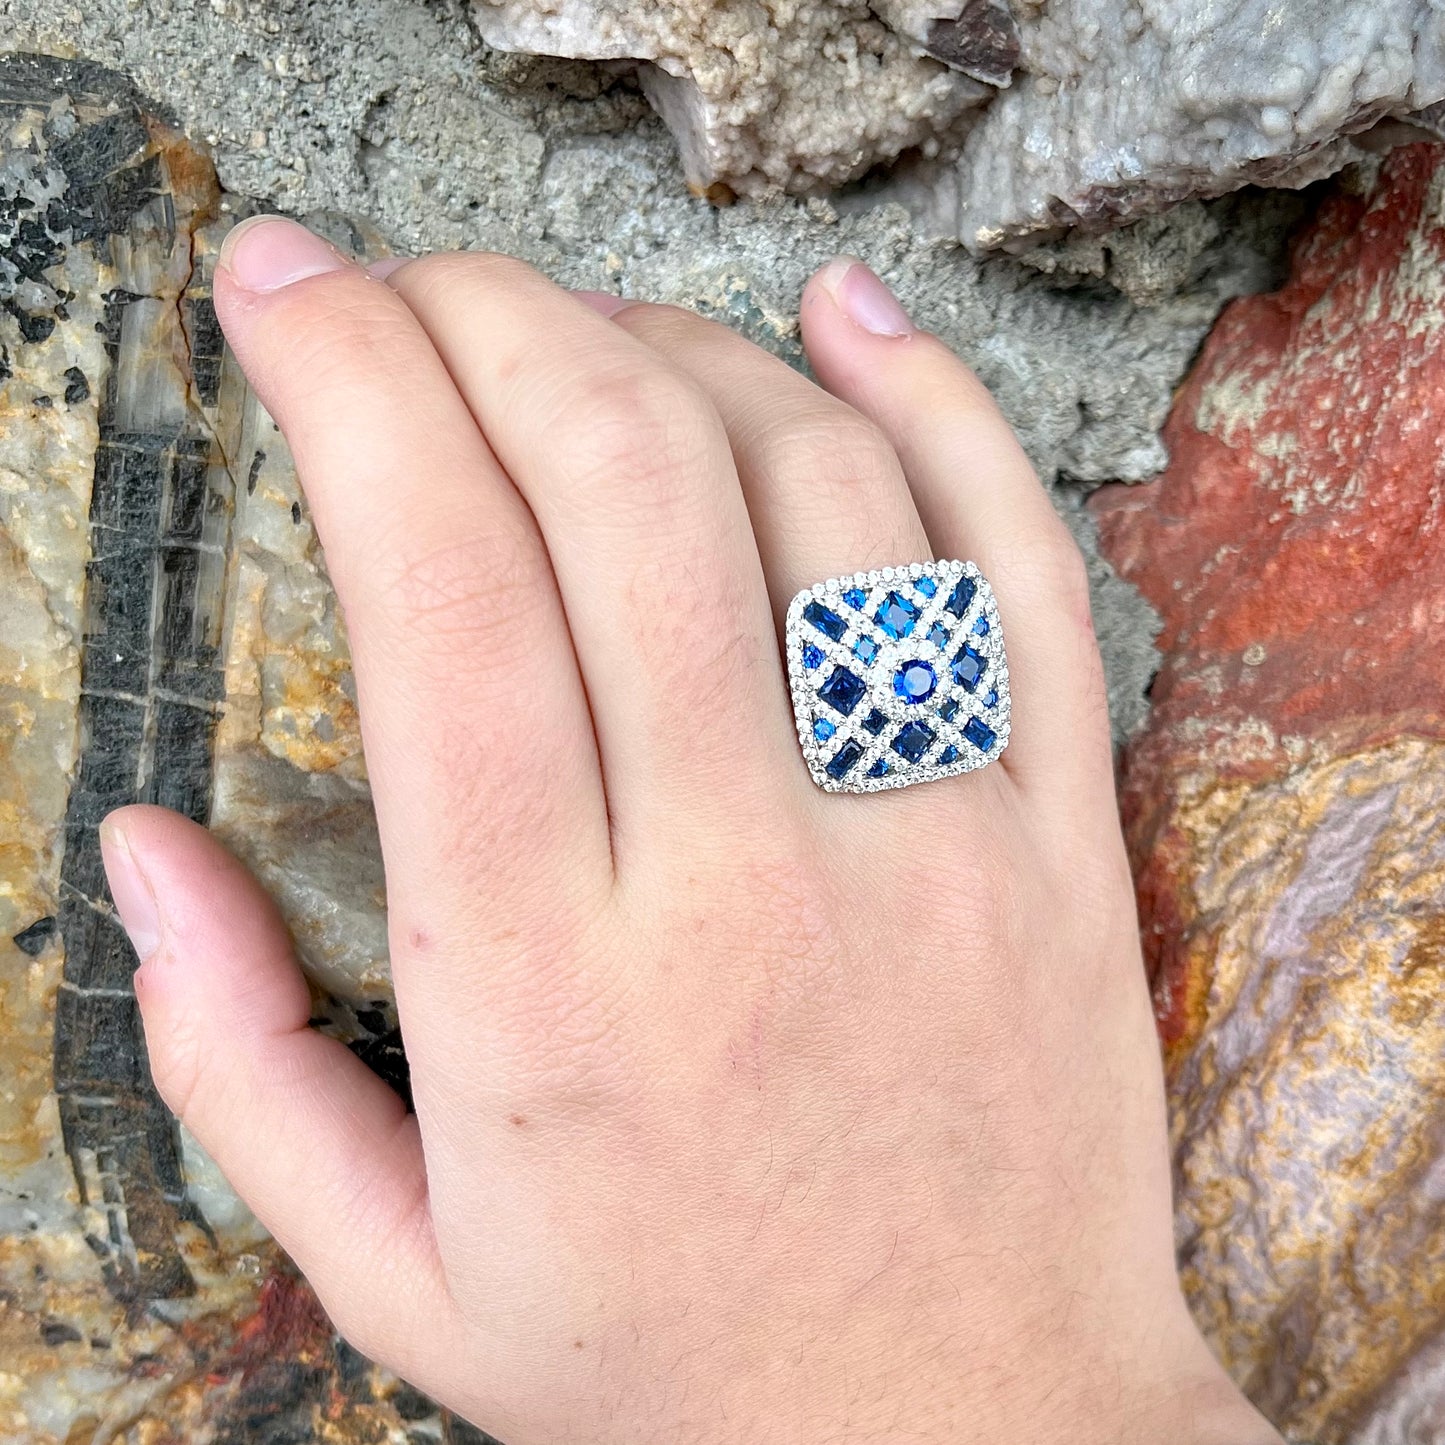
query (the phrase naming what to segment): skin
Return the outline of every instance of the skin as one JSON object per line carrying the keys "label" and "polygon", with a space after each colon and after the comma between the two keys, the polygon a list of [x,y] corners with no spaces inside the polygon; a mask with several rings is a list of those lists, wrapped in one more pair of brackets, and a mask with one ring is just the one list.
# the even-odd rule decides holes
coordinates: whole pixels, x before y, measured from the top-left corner
{"label": "skin", "polygon": [[[857,263],[835,262],[807,286],[800,317],[819,388],[722,327],[675,309],[571,294],[502,255],[436,255],[372,276],[290,222],[266,217],[233,231],[215,281],[226,337],[293,449],[347,618],[387,876],[392,966],[415,1089],[415,1115],[341,1045],[307,1029],[308,995],[285,925],[254,879],[202,829],[157,808],[121,809],[101,830],[115,902],[143,960],[135,981],[157,1086],[308,1277],[343,1335],[509,1445],[914,1442],[1251,1445],[1279,1440],[1230,1384],[1188,1317],[1175,1276],[1162,1074],[1115,804],[1105,699],[1082,562],[1002,417],[976,379]],[[934,557],[974,559],[994,584],[1010,647],[1015,729],[1002,763],[963,777],[860,798],[817,791],[800,758],[779,657],[780,619],[794,591],[835,574]]]}

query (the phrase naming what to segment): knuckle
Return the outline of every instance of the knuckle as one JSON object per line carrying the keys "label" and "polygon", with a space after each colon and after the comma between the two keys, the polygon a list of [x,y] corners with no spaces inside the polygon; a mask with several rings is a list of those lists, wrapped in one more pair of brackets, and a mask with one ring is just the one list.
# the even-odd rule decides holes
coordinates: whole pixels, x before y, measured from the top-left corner
{"label": "knuckle", "polygon": [[574,399],[573,430],[587,440],[589,484],[617,493],[616,500],[625,506],[628,501],[650,509],[678,494],[677,481],[709,463],[716,453],[720,424],[707,398],[691,381],[661,367],[616,364],[579,382]]}
{"label": "knuckle", "polygon": [[901,483],[902,472],[895,453],[880,430],[870,421],[846,407],[823,406],[776,424],[761,438],[761,464],[779,489],[814,495],[827,506],[871,510],[877,507],[879,482]]}

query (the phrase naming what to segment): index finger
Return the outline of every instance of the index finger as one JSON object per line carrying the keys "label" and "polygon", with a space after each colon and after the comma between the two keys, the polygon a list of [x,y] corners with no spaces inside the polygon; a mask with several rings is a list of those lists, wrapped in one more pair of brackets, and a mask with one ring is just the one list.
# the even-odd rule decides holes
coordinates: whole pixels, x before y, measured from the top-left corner
{"label": "index finger", "polygon": [[292,449],[350,631],[367,759],[385,857],[397,993],[407,1018],[454,1030],[457,1001],[478,990],[475,960],[494,940],[524,936],[535,917],[565,918],[612,881],[606,807],[588,708],[545,548],[530,513],[482,437],[424,331],[397,295],[294,222],[268,216],[245,223],[228,237],[215,280],[215,302],[228,340]]}

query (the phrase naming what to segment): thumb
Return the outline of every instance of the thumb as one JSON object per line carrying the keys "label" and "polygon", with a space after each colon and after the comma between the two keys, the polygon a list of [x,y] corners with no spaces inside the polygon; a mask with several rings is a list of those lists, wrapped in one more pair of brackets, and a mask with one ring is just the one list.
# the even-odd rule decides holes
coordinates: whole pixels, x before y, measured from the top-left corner
{"label": "thumb", "polygon": [[446,1357],[455,1319],[432,1233],[424,1160],[416,1121],[398,1096],[341,1043],[309,1028],[310,995],[279,912],[249,871],[200,826],[162,808],[137,806],[113,812],[101,826],[101,847],[115,906],[142,963],[134,979],[155,1086],[308,1279],[341,1333],[358,1348],[425,1385],[426,1360]]}

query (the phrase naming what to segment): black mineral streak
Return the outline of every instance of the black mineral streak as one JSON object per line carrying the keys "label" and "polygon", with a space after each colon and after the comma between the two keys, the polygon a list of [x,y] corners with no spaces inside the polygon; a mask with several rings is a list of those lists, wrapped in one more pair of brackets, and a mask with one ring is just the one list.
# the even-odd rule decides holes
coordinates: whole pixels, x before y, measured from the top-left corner
{"label": "black mineral streak", "polygon": [[444,1439],[448,1445],[503,1445],[499,1440],[475,1426],[456,1416],[448,1415],[444,1423]]}
{"label": "black mineral streak", "polygon": [[370,1069],[384,1080],[403,1100],[409,1112],[414,1112],[414,1103],[411,1089],[409,1063],[406,1055],[400,1030],[393,1028],[378,1036],[371,1036],[352,1041],[348,1046]]}
{"label": "black mineral streak", "polygon": [[73,365],[64,372],[67,383],[63,398],[68,406],[78,405],[88,400],[91,394],[89,382],[80,368]]}
{"label": "black mineral streak", "polygon": [[23,953],[30,957],[39,957],[58,930],[57,920],[53,915],[41,918],[13,936],[13,942]]}
{"label": "black mineral streak", "polygon": [[246,486],[247,495],[254,494],[261,470],[265,463],[267,454],[264,450],[258,449],[253,456],[249,468]]}
{"label": "black mineral streak", "polygon": [[41,1323],[40,1330],[41,1338],[47,1346],[53,1347],[69,1343],[82,1343],[84,1338],[80,1331],[63,1322],[46,1320]]}
{"label": "black mineral streak", "polygon": [[[32,924],[15,941],[33,957],[58,929],[66,952],[56,1003],[53,1066],[64,1140],[82,1199],[105,1224],[86,1236],[115,1298],[132,1307],[191,1295],[196,1287],[176,1243],[180,1224],[206,1225],[186,1196],[175,1124],[151,1082],[131,979],[137,962],[109,901],[96,829],[111,808],[138,801],[162,803],[204,822],[210,807],[213,734],[222,685],[218,648],[221,568],[201,566],[206,520],[224,514],[230,503],[224,466],[213,465],[211,430],[192,397],[181,425],[139,430],[117,405],[117,360],[127,308],[141,298],[118,287],[102,298],[106,313],[99,327],[110,360],[97,397],[99,434],[93,481],[81,660],[80,755],[66,813],[59,916]],[[55,292],[49,275],[78,244],[112,262],[112,242],[146,211],[136,244],[155,245],[156,215],[175,224],[168,181],[131,83],[97,66],[36,56],[0,56],[0,123],[11,109],[44,110],[68,97],[81,124],[65,134],[52,116],[29,159],[34,177],[62,190],[40,210],[28,197],[0,195],[0,258],[58,299],[47,314],[5,304],[25,345],[51,334],[69,293]],[[157,344],[198,339],[208,372],[192,386],[196,398],[216,395],[220,339],[203,286],[192,286],[183,308],[166,308],[188,327],[185,338],[155,335]],[[66,371],[65,402],[73,407],[90,401],[93,384],[78,367]],[[45,1325],[57,1343],[81,1338],[66,1325]]]}

